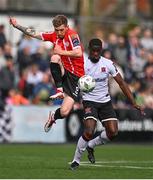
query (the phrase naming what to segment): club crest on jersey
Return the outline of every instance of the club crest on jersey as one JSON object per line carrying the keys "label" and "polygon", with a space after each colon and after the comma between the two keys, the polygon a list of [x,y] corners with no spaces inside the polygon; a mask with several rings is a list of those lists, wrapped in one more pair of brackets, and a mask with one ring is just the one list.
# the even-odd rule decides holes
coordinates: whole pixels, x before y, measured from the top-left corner
{"label": "club crest on jersey", "polygon": [[65,42],[64,44],[67,48],[69,46],[69,42]]}
{"label": "club crest on jersey", "polygon": [[106,67],[101,67],[101,72],[106,72]]}

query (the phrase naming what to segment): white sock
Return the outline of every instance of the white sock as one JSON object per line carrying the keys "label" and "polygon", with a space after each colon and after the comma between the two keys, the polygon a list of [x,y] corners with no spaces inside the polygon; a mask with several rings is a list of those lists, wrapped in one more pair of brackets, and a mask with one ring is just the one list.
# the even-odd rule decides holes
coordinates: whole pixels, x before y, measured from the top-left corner
{"label": "white sock", "polygon": [[74,158],[72,162],[77,161],[75,162],[80,163],[81,158],[84,151],[85,151],[88,144],[88,141],[86,141],[81,137],[83,136],[81,136],[78,141],[75,153]]}
{"label": "white sock", "polygon": [[103,131],[102,132],[100,135],[93,139],[88,142],[88,146],[92,148],[96,147],[94,146],[105,144],[110,141],[106,134],[106,131],[105,130]]}

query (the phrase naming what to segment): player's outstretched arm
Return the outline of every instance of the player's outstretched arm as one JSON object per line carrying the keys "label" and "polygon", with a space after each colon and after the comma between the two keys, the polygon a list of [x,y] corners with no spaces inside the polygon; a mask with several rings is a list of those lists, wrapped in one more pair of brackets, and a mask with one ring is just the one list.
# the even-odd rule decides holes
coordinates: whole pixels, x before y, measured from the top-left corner
{"label": "player's outstretched arm", "polygon": [[68,51],[66,50],[62,50],[60,46],[58,45],[57,44],[54,48],[54,54],[56,54],[66,56],[77,57],[81,57],[82,56],[82,52],[81,47],[79,47],[73,50]]}
{"label": "player's outstretched arm", "polygon": [[42,40],[42,38],[39,32],[36,32],[36,30],[26,27],[24,27],[18,24],[16,18],[10,17],[9,20],[10,24],[15,28],[16,28],[25,34],[30,36],[34,38],[36,38],[40,40]]}
{"label": "player's outstretched arm", "polygon": [[135,108],[140,111],[142,115],[145,115],[144,110],[145,109],[137,104],[136,103],[132,93],[128,86],[119,73],[118,72],[117,76],[114,77],[114,78],[119,85],[124,94],[129,100],[133,106]]}

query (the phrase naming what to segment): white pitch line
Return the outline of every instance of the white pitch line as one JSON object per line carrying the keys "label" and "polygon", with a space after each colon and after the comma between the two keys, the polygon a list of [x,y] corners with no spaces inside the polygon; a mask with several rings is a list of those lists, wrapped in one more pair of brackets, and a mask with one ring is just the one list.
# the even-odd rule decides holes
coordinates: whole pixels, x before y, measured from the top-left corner
{"label": "white pitch line", "polygon": [[102,167],[115,168],[120,168],[133,169],[140,169],[153,170],[153,167],[147,167],[133,166],[118,166],[108,165],[94,164],[84,164],[80,163],[81,166],[85,166],[94,167]]}
{"label": "white pitch line", "polygon": [[[106,165],[108,164],[112,164],[127,163],[145,163],[143,164],[148,163],[153,163],[153,161],[127,161],[124,160],[120,161],[96,161],[96,164],[92,164],[87,161],[84,161],[80,162],[81,167],[82,166],[96,167],[100,167],[115,168],[119,168],[134,169],[142,169],[149,170],[153,170],[153,167],[136,166],[125,165],[121,166],[121,165],[114,166],[116,165]],[[70,164],[71,164],[71,162],[67,163]]]}
{"label": "white pitch line", "polygon": [[[96,164],[108,164],[112,163],[113,164],[126,163],[149,163],[149,164],[153,163],[153,161],[137,161],[127,160],[129,161],[123,160],[119,160],[121,161],[96,161]],[[88,161],[81,161],[81,164],[85,163],[85,164],[90,162]]]}

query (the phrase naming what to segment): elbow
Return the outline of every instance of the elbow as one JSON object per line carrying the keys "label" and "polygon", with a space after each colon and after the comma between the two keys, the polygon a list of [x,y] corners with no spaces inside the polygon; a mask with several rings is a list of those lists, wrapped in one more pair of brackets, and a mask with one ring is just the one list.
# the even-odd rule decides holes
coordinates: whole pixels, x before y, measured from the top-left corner
{"label": "elbow", "polygon": [[78,52],[77,55],[77,57],[82,57],[83,53],[82,52]]}
{"label": "elbow", "polygon": [[79,48],[80,49],[76,49],[75,53],[76,57],[82,57],[83,53],[81,49]]}

